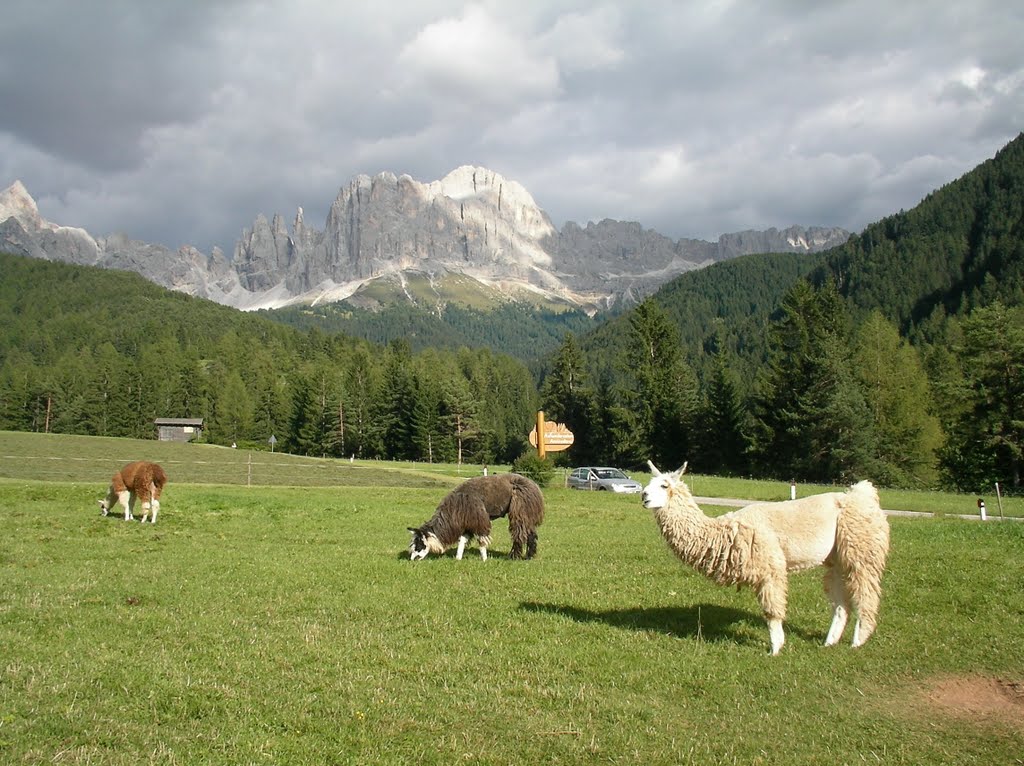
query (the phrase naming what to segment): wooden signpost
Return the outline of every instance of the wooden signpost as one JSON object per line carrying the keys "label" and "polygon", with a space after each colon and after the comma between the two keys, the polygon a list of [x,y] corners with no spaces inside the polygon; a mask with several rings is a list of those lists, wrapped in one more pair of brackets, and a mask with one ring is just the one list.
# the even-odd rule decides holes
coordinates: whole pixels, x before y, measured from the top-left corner
{"label": "wooden signpost", "polygon": [[544,460],[547,452],[555,452],[564,450],[573,444],[574,436],[570,430],[563,424],[552,421],[545,421],[543,411],[538,411],[536,425],[529,435],[530,444],[537,448],[539,457]]}

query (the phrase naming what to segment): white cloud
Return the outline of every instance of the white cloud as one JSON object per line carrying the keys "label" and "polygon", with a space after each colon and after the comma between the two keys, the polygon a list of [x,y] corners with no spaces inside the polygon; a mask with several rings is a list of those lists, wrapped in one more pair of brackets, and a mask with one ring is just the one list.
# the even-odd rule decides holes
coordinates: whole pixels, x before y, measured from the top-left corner
{"label": "white cloud", "polygon": [[562,70],[568,72],[613,69],[627,56],[617,39],[620,33],[621,15],[616,7],[600,6],[581,13],[569,13],[558,18],[552,27],[538,38],[539,45],[548,51],[559,63]]}
{"label": "white cloud", "polygon": [[553,97],[558,91],[559,75],[555,60],[534,50],[527,41],[502,24],[482,5],[470,5],[458,18],[444,18],[427,25],[400,51],[397,62],[406,83],[406,94],[423,87],[431,97],[444,100],[438,105],[447,108],[454,102],[478,106],[493,105],[513,106],[521,101]]}

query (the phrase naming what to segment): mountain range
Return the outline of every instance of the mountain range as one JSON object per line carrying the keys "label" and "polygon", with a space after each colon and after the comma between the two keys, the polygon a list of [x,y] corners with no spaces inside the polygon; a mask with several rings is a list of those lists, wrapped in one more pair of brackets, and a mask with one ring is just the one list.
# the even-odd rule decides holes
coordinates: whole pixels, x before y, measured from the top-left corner
{"label": "mountain range", "polygon": [[323,230],[307,225],[300,207],[289,227],[279,213],[268,219],[262,213],[242,232],[230,258],[217,247],[208,255],[187,244],[176,250],[114,234],[98,238],[83,229],[51,223],[42,217],[32,196],[19,180],[0,193],[0,250],[42,259],[133,271],[159,285],[241,309],[275,308],[296,304],[320,304],[345,300],[358,307],[373,308],[397,298],[421,305],[446,303],[454,292],[489,291],[503,300],[512,295],[540,305],[566,305],[590,311],[638,300],[680,274],[736,256],[762,252],[818,252],[846,242],[851,234],[839,228],[792,226],[788,228],[723,234],[716,242],[693,239],[673,240],[634,222],[606,220],[581,226],[569,221],[559,231],[523,186],[482,167],[462,166],[435,182],[421,183],[404,174],[359,175],[340,191],[330,207]]}

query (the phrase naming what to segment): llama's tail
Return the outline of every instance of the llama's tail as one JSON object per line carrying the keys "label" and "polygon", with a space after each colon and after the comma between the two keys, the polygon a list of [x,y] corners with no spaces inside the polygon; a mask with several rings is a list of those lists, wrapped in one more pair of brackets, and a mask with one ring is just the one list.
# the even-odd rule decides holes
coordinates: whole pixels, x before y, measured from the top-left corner
{"label": "llama's tail", "polygon": [[156,487],[158,492],[162,490],[168,480],[167,476],[163,468],[157,464],[153,464],[152,481]]}
{"label": "llama's tail", "polygon": [[876,623],[881,593],[881,580],[889,548],[889,524],[881,507],[877,490],[869,481],[860,481],[838,500],[841,508],[837,521],[837,536],[836,545],[837,561],[858,612],[858,632],[862,644],[873,631]]}
{"label": "llama's tail", "polygon": [[537,534],[536,529],[544,520],[544,498],[538,486],[528,478],[513,474],[508,516],[510,536],[512,540],[511,558],[516,559],[522,557],[525,549],[525,556],[528,560],[535,555],[537,547]]}
{"label": "llama's tail", "polygon": [[538,486],[530,479],[517,475],[512,475],[512,495],[509,508],[509,515],[510,521],[515,518],[531,527],[539,526],[543,522],[544,516],[544,498]]}

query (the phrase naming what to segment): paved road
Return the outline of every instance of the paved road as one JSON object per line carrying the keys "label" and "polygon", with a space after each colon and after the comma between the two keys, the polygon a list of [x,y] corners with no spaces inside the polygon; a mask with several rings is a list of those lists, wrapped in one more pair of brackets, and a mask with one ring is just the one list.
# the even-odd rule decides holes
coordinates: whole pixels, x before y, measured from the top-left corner
{"label": "paved road", "polygon": [[[711,505],[735,507],[742,507],[756,501],[731,498],[723,498],[695,496],[695,499],[699,505]],[[901,510],[890,510],[886,509],[885,514],[893,516],[924,518],[935,517],[932,512],[920,512]],[[979,514],[947,514],[946,517],[970,520],[980,520]],[[987,521],[1001,521],[998,512],[994,516],[990,510],[987,514]],[[1024,518],[1005,516],[1005,520],[1024,522]]]}

